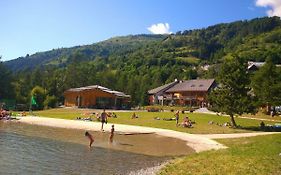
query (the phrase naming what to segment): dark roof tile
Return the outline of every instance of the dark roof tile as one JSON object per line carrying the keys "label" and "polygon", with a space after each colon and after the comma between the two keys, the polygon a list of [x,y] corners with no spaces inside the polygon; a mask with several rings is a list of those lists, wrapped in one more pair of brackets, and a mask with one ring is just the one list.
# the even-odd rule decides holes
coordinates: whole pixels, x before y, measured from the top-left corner
{"label": "dark roof tile", "polygon": [[197,79],[195,80],[189,80],[181,82],[172,87],[165,92],[175,92],[192,91],[208,91],[215,81],[214,79]]}
{"label": "dark roof tile", "polygon": [[148,91],[148,94],[155,94],[160,92],[163,91],[163,92],[172,87],[179,82],[177,81],[173,81],[175,82],[172,82],[168,84],[163,85],[159,87],[152,89]]}

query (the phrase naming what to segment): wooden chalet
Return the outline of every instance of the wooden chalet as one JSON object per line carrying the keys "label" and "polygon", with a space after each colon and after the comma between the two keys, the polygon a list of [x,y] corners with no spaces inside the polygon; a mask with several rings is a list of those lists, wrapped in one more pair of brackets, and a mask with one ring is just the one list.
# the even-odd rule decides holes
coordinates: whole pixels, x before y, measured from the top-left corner
{"label": "wooden chalet", "polygon": [[91,85],[93,86],[89,86],[77,88],[72,88],[65,91],[64,94],[65,99],[64,104],[67,107],[91,108],[97,108],[126,109],[130,108],[130,103],[131,97],[122,92],[116,91],[97,85]]}
{"label": "wooden chalet", "polygon": [[[187,106],[206,106],[207,104],[207,100],[206,98],[208,94],[212,89],[216,87],[216,83],[214,79],[195,79],[197,80],[178,81],[165,85],[162,86],[157,89],[157,88],[148,91],[148,93],[150,97],[149,101],[151,105],[153,104],[170,105],[168,104]],[[158,101],[152,101],[152,99],[158,99]]]}

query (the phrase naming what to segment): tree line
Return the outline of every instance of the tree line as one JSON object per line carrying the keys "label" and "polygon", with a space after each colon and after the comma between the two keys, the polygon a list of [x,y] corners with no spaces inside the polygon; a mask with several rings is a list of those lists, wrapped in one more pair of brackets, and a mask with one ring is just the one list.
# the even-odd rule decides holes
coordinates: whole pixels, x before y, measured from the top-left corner
{"label": "tree line", "polygon": [[[51,107],[55,104],[62,104],[64,99],[63,92],[70,88],[86,86],[95,84],[107,87],[115,90],[122,91],[132,96],[132,106],[148,104],[147,90],[151,89],[173,81],[178,78],[183,80],[201,78],[214,78],[219,82],[221,78],[220,73],[224,68],[225,60],[229,60],[234,55],[235,58],[242,58],[244,67],[246,61],[260,61],[271,60],[273,66],[277,63],[281,63],[281,37],[281,25],[280,18],[276,17],[268,18],[267,17],[248,21],[240,21],[228,24],[221,24],[209,27],[205,29],[179,32],[172,35],[138,35],[113,38],[96,44],[91,45],[74,47],[69,49],[58,49],[26,56],[13,61],[5,62],[0,62],[0,77],[4,77],[0,80],[0,99],[5,98],[11,98],[16,100],[16,103],[25,104],[29,105],[32,94],[41,94],[43,97],[41,101],[42,105],[36,108],[40,109],[44,107]],[[266,84],[258,84],[266,82],[252,75],[245,86],[252,89],[251,93],[256,94],[261,94],[265,89],[257,90],[262,87],[269,89],[273,89],[275,94],[279,86],[278,81],[274,78],[279,77],[278,69],[270,68],[273,79],[269,84],[274,86],[274,88]],[[212,66],[206,71],[201,67],[209,63]],[[260,73],[261,69],[255,74],[265,76],[264,73]],[[265,99],[262,95],[256,95],[256,98]]]}

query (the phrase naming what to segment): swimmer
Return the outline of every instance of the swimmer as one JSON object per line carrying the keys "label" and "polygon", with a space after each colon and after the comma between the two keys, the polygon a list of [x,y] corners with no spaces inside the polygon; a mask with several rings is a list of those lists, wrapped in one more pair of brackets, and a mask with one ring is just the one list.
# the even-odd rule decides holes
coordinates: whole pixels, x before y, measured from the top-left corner
{"label": "swimmer", "polygon": [[92,135],[87,131],[85,133],[86,138],[87,136],[90,141],[89,146],[90,147],[91,147],[93,142],[94,142],[94,139]]}

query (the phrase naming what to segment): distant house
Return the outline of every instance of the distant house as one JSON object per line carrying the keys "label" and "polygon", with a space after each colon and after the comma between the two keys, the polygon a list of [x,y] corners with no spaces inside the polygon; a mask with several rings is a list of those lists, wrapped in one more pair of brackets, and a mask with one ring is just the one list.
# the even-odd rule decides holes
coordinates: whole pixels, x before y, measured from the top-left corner
{"label": "distant house", "polygon": [[130,103],[131,97],[122,92],[116,91],[97,85],[91,85],[93,86],[89,86],[77,88],[72,88],[65,91],[64,94],[65,100],[64,105],[68,107],[72,107],[91,108],[105,108],[122,109],[126,109],[130,107]]}
{"label": "distant house", "polygon": [[[248,61],[248,65],[247,69],[252,72],[256,71],[262,67],[265,63],[266,62],[258,62]],[[279,64],[275,65],[278,67],[281,67],[281,65]]]}
{"label": "distant house", "polygon": [[247,69],[250,71],[256,71],[257,70],[265,64],[265,62],[256,62],[250,61],[249,60]]}
{"label": "distant house", "polygon": [[[206,98],[208,93],[217,86],[217,85],[214,79],[195,79],[197,80],[177,81],[166,85],[170,85],[171,86],[167,86],[161,94],[161,96],[158,96],[158,103],[156,104],[162,104],[160,105],[167,104],[183,105],[198,106],[204,106],[208,103]],[[156,87],[155,89],[148,91],[148,93],[156,89],[158,89]],[[151,101],[150,99],[150,105],[151,103],[152,105]],[[162,85],[159,89],[161,89]],[[154,102],[153,104],[155,104],[155,100]]]}
{"label": "distant house", "polygon": [[205,71],[209,70],[210,66],[209,64],[205,64],[206,65],[202,65],[200,68]]}

